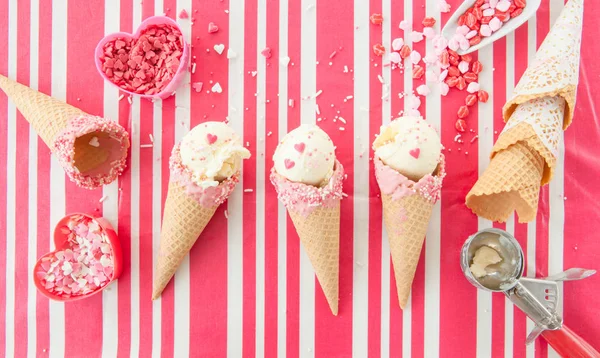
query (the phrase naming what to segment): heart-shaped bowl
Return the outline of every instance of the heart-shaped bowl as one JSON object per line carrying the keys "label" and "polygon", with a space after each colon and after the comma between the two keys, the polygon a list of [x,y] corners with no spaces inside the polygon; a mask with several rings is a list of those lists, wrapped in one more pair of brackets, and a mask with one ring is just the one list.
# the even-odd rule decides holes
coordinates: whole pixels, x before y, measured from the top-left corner
{"label": "heart-shaped bowl", "polygon": [[[116,233],[112,226],[106,219],[81,213],[74,213],[66,216],[59,221],[54,231],[54,236],[55,250],[44,255],[36,262],[33,271],[33,279],[36,287],[40,293],[50,299],[63,302],[75,301],[89,297],[102,291],[118,278],[122,272],[123,268],[123,259],[121,245]],[[71,220],[76,220],[83,217],[90,220],[98,224],[105,234],[113,256],[113,271],[108,283],[102,287],[88,293],[76,296],[66,297],[51,292],[45,288],[37,274],[41,269],[42,260],[54,254],[59,251],[66,249],[70,246],[68,242],[68,235],[70,231],[68,224]]]}
{"label": "heart-shaped bowl", "polygon": [[137,39],[144,30],[153,25],[170,25],[178,29],[180,33],[183,33],[177,22],[170,18],[165,16],[152,16],[142,22],[134,34],[123,32],[113,33],[105,36],[97,45],[95,51],[95,63],[98,73],[107,81],[122,91],[131,95],[138,96],[142,98],[153,99],[164,99],[170,97],[181,83],[185,76],[190,58],[190,47],[184,39],[183,50],[180,60],[179,66],[174,76],[169,83],[161,92],[151,95],[135,93],[125,89],[112,82],[102,70],[102,63],[100,58],[104,55],[104,45],[109,42],[121,38],[126,38]]}

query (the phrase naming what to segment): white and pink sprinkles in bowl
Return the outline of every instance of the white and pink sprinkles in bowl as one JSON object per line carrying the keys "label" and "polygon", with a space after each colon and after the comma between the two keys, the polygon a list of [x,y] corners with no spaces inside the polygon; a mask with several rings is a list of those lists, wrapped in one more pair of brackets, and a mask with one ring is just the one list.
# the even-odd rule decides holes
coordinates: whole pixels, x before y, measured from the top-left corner
{"label": "white and pink sprinkles in bowl", "polygon": [[112,247],[108,240],[107,234],[97,221],[85,216],[73,216],[62,229],[67,238],[66,245],[61,249],[43,257],[37,266],[35,274],[41,285],[49,293],[62,299],[86,295],[102,288],[112,281],[114,274],[114,255]]}

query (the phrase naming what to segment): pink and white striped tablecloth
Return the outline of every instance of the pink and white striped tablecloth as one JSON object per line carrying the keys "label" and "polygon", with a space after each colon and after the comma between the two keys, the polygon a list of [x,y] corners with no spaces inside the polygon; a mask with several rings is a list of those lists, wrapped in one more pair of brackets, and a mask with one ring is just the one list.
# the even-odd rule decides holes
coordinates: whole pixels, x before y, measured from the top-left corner
{"label": "pink and white striped tablecloth", "polygon": [[[441,201],[435,208],[408,308],[399,310],[376,182],[372,170],[370,144],[379,128],[402,110],[405,102],[397,95],[421,84],[407,72],[393,71],[372,54],[371,47],[380,42],[389,48],[392,39],[403,35],[397,24],[404,18],[418,25],[427,14],[444,23],[450,16],[439,12],[436,1],[364,0],[105,0],[0,0],[0,73],[95,114],[115,119],[129,129],[133,140],[126,173],[117,182],[95,191],[80,190],[66,179],[61,167],[7,98],[0,94],[0,169],[0,230],[0,356],[129,357],[225,357],[253,356],[324,357],[545,357],[554,354],[541,339],[527,348],[523,343],[532,324],[501,295],[479,292],[464,279],[459,267],[459,249],[468,235],[493,223],[476,218],[464,205],[464,196],[488,163],[488,154],[502,126],[501,108],[564,5],[562,0],[543,0],[538,15],[514,33],[479,52],[478,57],[484,67],[480,83],[490,92],[490,102],[476,106],[467,123],[477,133],[466,133],[464,145],[454,142],[456,113],[465,95],[454,93],[442,98],[436,88],[422,103],[421,112],[440,132],[447,151],[447,175]],[[570,267],[600,268],[599,212],[600,164],[597,158],[600,124],[596,107],[600,106],[599,28],[600,4],[595,0],[586,1],[579,93],[574,123],[566,133],[554,180],[542,190],[537,221],[520,225],[513,219],[500,227],[514,233],[526,251],[528,275],[548,275]],[[241,185],[209,225],[159,301],[150,301],[154,260],[158,248],[162,211],[168,184],[168,157],[172,147],[191,127],[204,121],[227,119],[241,135],[254,155],[245,164]],[[340,315],[333,317],[291,223],[267,179],[278,138],[301,123],[318,120],[337,145],[337,153],[348,174],[343,201],[340,256]],[[193,19],[178,20],[192,45],[197,67],[190,81],[202,81],[206,89],[199,94],[184,84],[175,97],[159,102],[119,100],[120,93],[103,81],[94,68],[93,49],[106,32],[131,31],[147,16],[164,13],[174,18],[185,8]],[[103,215],[117,227],[126,260],[123,276],[99,296],[68,304],[51,302],[36,292],[30,273],[37,258],[51,249],[51,230],[60,217],[73,211]],[[600,346],[600,277],[564,284],[564,321],[588,341]],[[230,59],[213,51],[213,46],[221,43],[238,55]],[[385,19],[382,27],[370,25],[369,14],[382,13]],[[433,50],[423,42],[413,45],[420,53]],[[206,93],[217,82],[223,87],[223,93]],[[208,34],[208,22],[215,22],[220,31]],[[260,53],[267,46],[273,55],[268,60]],[[287,67],[280,65],[280,57],[292,59]],[[332,121],[335,115],[343,117],[346,123]]]}

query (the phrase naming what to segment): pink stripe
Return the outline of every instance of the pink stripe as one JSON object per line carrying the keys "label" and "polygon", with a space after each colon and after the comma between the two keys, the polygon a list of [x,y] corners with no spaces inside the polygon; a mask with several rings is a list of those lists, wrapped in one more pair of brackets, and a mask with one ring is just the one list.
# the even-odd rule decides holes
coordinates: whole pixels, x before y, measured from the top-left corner
{"label": "pink stripe", "polygon": [[[76,106],[89,113],[99,115],[103,113],[103,91],[90,91],[89,88],[103,88],[102,78],[98,76],[89,58],[81,54],[93,54],[97,40],[103,36],[104,20],[104,6],[99,1],[84,8],[73,5],[69,6],[67,16],[67,28],[72,29],[86,29],[86,31],[69,31],[67,38],[67,102]],[[85,300],[73,302],[65,306],[65,356],[73,356],[82,354],[82,348],[86,355],[100,355],[103,340],[96,338],[102,336],[102,295],[96,295]],[[96,212],[101,215],[101,204],[97,201],[102,195],[101,189],[90,191],[78,187],[66,178],[66,212]],[[85,346],[80,344],[86,342]]]}
{"label": "pink stripe", "polygon": [[[37,205],[37,227],[38,231],[37,244],[37,256],[39,257],[50,250],[50,224],[49,220],[50,206],[50,162],[51,154],[49,149],[39,136],[38,138],[38,151],[37,156],[38,160]],[[31,69],[38,72],[38,90],[44,93],[49,94],[51,90],[51,48],[52,44],[51,31],[51,22],[52,16],[51,11],[40,11],[39,16],[39,69]],[[36,296],[36,356],[49,356],[49,304],[47,298],[38,293]],[[46,1],[40,2],[40,8],[52,8]]]}
{"label": "pink stripe", "polygon": [[[4,353],[6,350],[6,297],[7,293],[5,276],[6,268],[6,259],[7,211],[6,195],[0,195],[0,247],[4,253],[0,255],[0,294],[0,352]],[[7,128],[8,124],[7,120],[0,120],[0,138],[4,139],[0,141],[0,168],[6,168],[7,168],[7,140],[8,130]],[[8,26],[8,2],[4,2],[2,6],[4,15],[0,16],[0,33],[3,34],[2,42],[7,44],[9,35]],[[8,70],[8,51],[5,49],[0,57],[0,73],[7,74]],[[8,115],[8,102],[7,97],[3,93],[0,97],[0,111],[6,119]],[[4,172],[6,175],[0,175],[0,186],[3,190],[7,190],[7,179],[6,177],[8,171],[5,169]]]}
{"label": "pink stripe", "polygon": [[[286,276],[287,305],[286,310],[287,314],[286,321],[286,355],[291,358],[299,357],[300,353],[299,340],[299,309],[300,299],[299,295],[300,255],[300,244],[299,239],[292,222],[288,215],[286,224],[287,236],[287,261]],[[301,65],[301,15],[304,10],[300,1],[290,1],[288,4],[288,56],[293,60],[294,66],[287,66],[288,76],[288,98],[293,99],[297,104],[292,108],[288,107],[288,121],[287,126],[288,132],[298,127],[301,123],[300,116],[300,109],[301,95],[300,91],[301,75],[300,69]]]}
{"label": "pink stripe", "polygon": [[[390,319],[390,329],[395,326],[401,328],[401,316],[399,320],[391,314],[398,307],[397,302],[390,300],[391,309],[389,318],[381,316],[382,289],[381,269],[382,265],[382,210],[379,198],[379,188],[374,175],[369,175],[369,197],[374,197],[379,200],[369,200],[368,282],[368,352],[370,357],[381,357],[381,325],[382,319]],[[369,141],[378,133],[382,124],[382,108],[381,104],[382,88],[377,76],[382,74],[382,59],[374,55],[372,51],[373,46],[382,42],[382,35],[381,26],[374,26],[369,23],[369,46],[367,50],[371,61],[369,65],[369,133],[366,134]],[[382,1],[371,0],[369,4],[370,12],[361,16],[369,17],[369,14],[382,13]],[[369,144],[364,155],[373,158],[373,151]],[[401,347],[401,344],[392,344],[390,349],[395,346]],[[399,76],[399,84],[403,83],[402,76]],[[403,6],[399,1],[398,9]],[[401,333],[399,339],[395,342],[401,342]],[[392,80],[392,86],[397,84]],[[395,289],[390,291],[396,293]],[[372,168],[370,161],[370,169]]]}
{"label": "pink stripe", "polygon": [[[317,36],[317,60],[320,64],[317,68],[316,90],[324,90],[317,99],[323,120],[319,124],[329,135],[337,147],[336,153],[347,175],[344,185],[343,191],[350,194],[354,192],[354,169],[353,164],[354,118],[352,101],[342,102],[347,95],[353,95],[354,87],[352,76],[343,72],[344,65],[353,68],[354,42],[354,16],[352,7],[335,2],[316,2],[317,34],[336,34],[336,36]],[[354,262],[353,257],[353,195],[341,200],[341,213],[339,277],[339,311],[337,317],[333,316],[321,287],[316,280],[315,319],[315,356],[350,356],[352,352],[352,287]],[[333,119],[337,115],[346,120],[347,124]],[[338,51],[333,59],[329,58],[333,51]],[[324,65],[331,62],[332,66]],[[344,127],[344,131],[339,130]]]}
{"label": "pink stripe", "polygon": [[[244,162],[243,183],[244,189],[253,189],[253,192],[243,194],[243,320],[242,324],[243,330],[242,354],[246,357],[255,357],[256,336],[255,332],[256,326],[256,160],[256,154]],[[257,65],[257,0],[247,0],[245,4],[244,32],[245,36],[244,47],[244,73],[255,70]],[[256,127],[257,114],[255,93],[257,92],[256,79],[244,80],[244,107],[248,109],[243,117],[254,119],[244,121],[244,142],[248,143],[247,147],[252,153],[256,153],[257,132]],[[274,57],[272,66],[276,67],[278,57]]]}
{"label": "pink stripe", "polygon": [[[600,173],[600,168],[590,165],[589,159],[596,158],[597,144],[600,139],[598,128],[598,112],[600,101],[600,92],[594,89],[592,82],[600,77],[600,68],[595,65],[598,55],[597,42],[600,37],[600,30],[595,24],[600,8],[600,3],[588,0],[585,5],[581,53],[582,58],[577,101],[573,123],[565,133],[565,176],[565,215],[564,250],[564,268],[579,267],[598,269],[598,252],[600,252],[600,243],[592,233],[598,232],[598,223],[594,220],[584,220],[592,213],[600,212],[598,201],[600,187],[595,179]],[[598,287],[598,276],[593,278],[564,284],[564,315],[565,323],[597,349],[600,349],[600,317],[596,314],[588,314],[584,308],[596,299]]]}
{"label": "pink stripe", "polygon": [[[265,152],[266,152],[264,173],[265,183],[265,210],[264,215],[265,221],[264,225],[265,241],[265,284],[264,353],[266,357],[277,357],[278,337],[278,315],[281,308],[278,305],[278,224],[279,220],[278,213],[278,199],[274,188],[268,180],[272,164],[271,157],[277,147],[279,126],[278,115],[278,104],[279,66],[271,65],[266,68],[266,98],[270,101],[265,110],[265,118],[273,119],[266,121],[265,133],[258,134],[265,137]],[[279,0],[268,3],[266,18],[266,45],[279,49]],[[279,52],[275,51],[275,58],[279,58]]]}
{"label": "pink stripe", "polygon": [[[454,142],[454,138],[457,133],[455,128],[456,114],[459,107],[463,104],[466,93],[453,88],[447,96],[442,98],[442,142],[447,148],[446,153],[447,175],[445,179],[442,193],[441,228],[452,226],[453,230],[442,230],[441,237],[441,247],[453,247],[457,253],[466,238],[477,230],[477,218],[464,204],[464,199],[474,180],[466,182],[462,179],[466,177],[473,178],[477,177],[478,167],[477,158],[478,152],[476,143],[470,144],[466,139],[464,144],[458,144]],[[463,356],[476,356],[476,339],[477,301],[476,290],[464,279],[455,255],[442,255],[440,266],[441,274],[440,291],[440,356],[449,356],[459,348]],[[469,128],[477,129],[477,113],[471,113],[468,120]],[[452,0],[452,9],[459,7],[460,1]],[[461,310],[456,310],[456,302],[461,302]],[[449,14],[443,14],[443,20],[447,19]],[[462,223],[456,227],[454,223]],[[455,327],[462,327],[458,331]]]}
{"label": "pink stripe", "polygon": [[[190,252],[190,317],[203,317],[203,319],[190,319],[190,355],[197,357],[226,355],[227,349],[227,245],[228,240],[227,223],[224,212],[226,205],[222,205],[217,211]],[[194,0],[190,15],[193,19],[192,34],[192,55],[196,57],[196,70],[191,78],[191,82],[201,81],[205,84],[202,94],[191,90],[191,127],[206,121],[223,121],[227,115],[228,95],[228,61],[221,57],[211,48],[213,44],[223,43],[228,49],[229,27],[229,19],[224,10],[229,8],[228,2],[212,3]],[[224,90],[221,94],[207,93],[215,82],[219,82]],[[218,33],[210,34],[206,31],[209,22],[214,22],[219,28]],[[197,344],[198,337],[211,337],[211,344]],[[168,123],[163,117],[163,128],[167,128]],[[163,176],[169,171],[165,165],[163,169]],[[164,147],[170,152],[171,148]],[[210,48],[210,52],[205,51]]]}
{"label": "pink stripe", "polygon": [[[29,302],[28,297],[28,289],[30,275],[28,265],[29,185],[28,179],[29,175],[29,124],[17,110],[16,133],[16,167],[15,178],[16,188],[15,216],[16,220],[15,225],[15,288],[14,297],[15,301],[14,352],[16,357],[26,356],[28,344],[27,336],[28,326],[28,319],[27,310]],[[30,73],[29,51],[30,45],[30,2],[19,2],[17,9],[18,22],[17,27],[17,43],[22,45],[17,47],[17,81],[25,85],[29,85]]]}
{"label": "pink stripe", "polygon": [[[369,257],[369,264],[374,258],[373,266],[376,277],[369,276],[369,284],[377,284],[379,295],[381,291],[381,265],[382,255],[381,250],[382,230],[383,230],[381,221],[382,211],[379,188],[374,175],[370,176],[371,197],[376,196],[378,200],[371,200],[370,217],[370,231],[377,227],[369,241],[376,247],[370,247],[370,252],[375,249],[374,255]],[[393,266],[391,257],[382,259],[390,260],[390,278],[389,287],[390,295],[389,340],[390,344],[389,348],[390,356],[395,357],[402,357],[403,343],[403,313],[399,305]],[[397,97],[399,93],[404,92],[404,70],[396,69],[391,72],[391,114],[393,118],[399,116],[401,111],[404,111],[404,100]],[[404,2],[396,2],[392,1],[391,38],[405,37],[404,32],[398,28],[398,24],[404,19]],[[383,118],[379,117],[375,122],[371,121],[371,127],[370,140],[378,133]],[[381,314],[379,307],[380,298],[374,302],[369,296],[369,307],[377,311],[377,316]],[[382,88],[377,82],[376,76],[371,75],[371,88]],[[375,320],[378,326],[376,331],[380,331],[381,323],[376,321],[387,318],[381,317]],[[373,105],[377,103],[381,94],[379,89],[379,95],[375,94]],[[372,344],[379,346],[381,340],[377,337],[373,337],[378,340]],[[369,157],[373,158],[374,153],[371,148]]]}
{"label": "pink stripe", "polygon": [[[528,29],[527,25],[523,25],[515,31],[514,51],[515,55],[514,71],[515,77],[514,81],[515,87],[528,65]],[[514,321],[514,352],[515,356],[525,356],[526,352],[525,347],[525,341],[527,333],[526,322],[526,317],[521,311],[515,308]],[[515,236],[519,241],[524,252],[525,257],[527,257],[527,224],[523,224],[515,223]],[[518,215],[515,215],[515,220],[518,221]],[[525,273],[527,272],[527,268],[525,268]]]}
{"label": "pink stripe", "polygon": [[[132,186],[131,169],[131,150],[129,150],[127,161],[127,168],[123,174],[118,180],[119,185],[118,211],[119,215],[118,226],[118,233],[123,253],[124,260],[124,269],[118,281],[118,330],[119,342],[117,350],[117,356],[121,358],[130,357],[131,345],[131,293],[132,289],[131,264],[131,190]],[[120,31],[132,32],[133,14],[133,0],[121,0],[120,5]],[[119,102],[119,115],[118,122],[130,132],[131,126],[130,119],[131,109],[126,97]]]}
{"label": "pink stripe", "polygon": [[[506,38],[502,38],[493,44],[493,94],[489,100],[493,101],[492,105],[494,114],[492,127],[484,129],[485,133],[478,133],[482,136],[490,136],[490,131],[493,131],[493,138],[495,142],[504,125],[502,117],[502,107],[506,101]],[[505,296],[498,294],[492,294],[492,357],[497,358],[503,358],[505,355]],[[503,223],[494,223],[492,227],[505,230],[507,226]],[[488,67],[485,71],[491,71]],[[486,155],[486,153],[480,153],[480,155]]]}

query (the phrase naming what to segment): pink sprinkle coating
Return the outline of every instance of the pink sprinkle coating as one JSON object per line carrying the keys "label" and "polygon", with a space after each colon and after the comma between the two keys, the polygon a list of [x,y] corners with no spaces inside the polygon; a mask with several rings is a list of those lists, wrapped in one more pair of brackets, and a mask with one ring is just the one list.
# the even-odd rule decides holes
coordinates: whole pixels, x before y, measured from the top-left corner
{"label": "pink sprinkle coating", "polygon": [[[129,137],[125,129],[116,122],[100,117],[85,114],[69,120],[67,127],[56,138],[54,142],[54,150],[61,165],[70,179],[79,186],[88,189],[95,189],[105,184],[109,184],[122,174],[126,166],[127,148],[129,148]],[[102,132],[107,134],[114,139],[120,142],[120,153],[112,153],[115,154],[120,154],[119,158],[109,163],[108,170],[96,175],[88,175],[81,173],[75,165],[74,159],[75,151],[75,140],[79,137],[94,132]]]}
{"label": "pink sprinkle coating", "polygon": [[142,31],[137,39],[123,37],[114,39],[103,45],[103,54],[100,58],[103,72],[110,81],[125,90],[139,94],[154,95],[162,92],[173,79],[180,66],[180,62],[185,46],[183,37],[179,29],[168,24],[151,25]]}
{"label": "pink sprinkle coating", "polygon": [[375,174],[382,193],[392,196],[392,200],[398,200],[403,197],[417,194],[420,195],[428,201],[434,203],[440,199],[442,184],[444,178],[446,174],[445,169],[445,159],[443,154],[440,154],[440,158],[438,167],[435,173],[426,175],[416,182],[409,179],[392,168],[386,165],[380,160],[378,156],[374,156],[375,170]]}
{"label": "pink sprinkle coating", "polygon": [[278,198],[287,208],[306,216],[319,206],[330,207],[343,198],[343,190],[344,169],[341,163],[336,160],[334,172],[327,185],[320,187],[290,181],[277,173],[274,167],[271,171],[270,179],[278,194]]}
{"label": "pink sprinkle coating", "polygon": [[239,172],[223,181],[217,186],[210,186],[203,188],[196,184],[192,179],[192,172],[186,167],[182,163],[180,152],[180,145],[178,144],[173,148],[169,164],[171,177],[170,180],[176,182],[185,188],[187,193],[191,196],[201,205],[208,208],[220,205],[225,202],[232,192],[239,181]]}
{"label": "pink sprinkle coating", "polygon": [[113,251],[106,234],[96,221],[84,216],[74,216],[63,229],[67,231],[67,247],[43,257],[35,274],[39,279],[42,286],[50,293],[66,298],[87,295],[107,285],[112,279],[114,275],[114,262]]}

